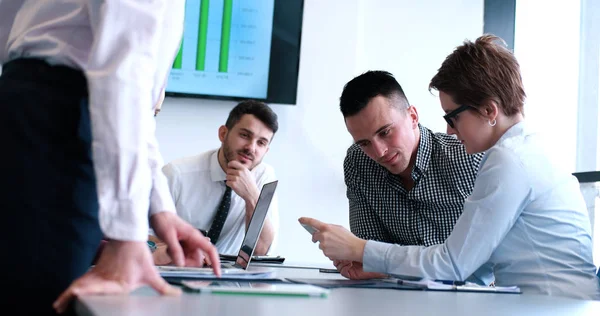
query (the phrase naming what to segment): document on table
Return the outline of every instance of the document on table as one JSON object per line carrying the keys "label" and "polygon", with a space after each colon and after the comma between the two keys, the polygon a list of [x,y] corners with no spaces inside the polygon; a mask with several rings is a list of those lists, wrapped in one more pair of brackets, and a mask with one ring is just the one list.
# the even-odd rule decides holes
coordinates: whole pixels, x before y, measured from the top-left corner
{"label": "document on table", "polygon": [[282,283],[269,283],[258,281],[254,281],[234,282],[221,280],[214,281],[187,280],[189,281],[182,281],[182,284],[186,290],[203,293],[221,294],[264,295],[287,296],[314,297],[327,297],[330,291],[324,288],[306,284]]}
{"label": "document on table", "polygon": [[[212,269],[213,268],[176,267],[178,266],[157,266],[159,272],[162,277],[171,277],[197,279],[212,279],[217,278]],[[275,273],[269,269],[254,269],[250,270],[236,269],[222,269],[221,279],[265,279],[272,278]]]}
{"label": "document on table", "polygon": [[522,290],[517,286],[506,286],[502,287],[496,286],[484,286],[469,282],[455,281],[449,281],[425,279],[419,280],[419,281],[390,278],[383,281],[385,282],[396,283],[402,285],[413,286],[428,290],[443,291],[475,292],[501,293],[520,294]]}

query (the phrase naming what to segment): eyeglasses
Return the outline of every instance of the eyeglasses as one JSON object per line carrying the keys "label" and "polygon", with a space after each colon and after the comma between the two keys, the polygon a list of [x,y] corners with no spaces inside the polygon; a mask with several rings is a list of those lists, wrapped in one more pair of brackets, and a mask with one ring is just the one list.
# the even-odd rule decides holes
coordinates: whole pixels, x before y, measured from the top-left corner
{"label": "eyeglasses", "polygon": [[460,113],[464,111],[469,109],[473,109],[473,107],[468,105],[463,105],[450,112],[443,116],[443,117],[447,123],[451,128],[455,128],[454,122],[453,119]]}

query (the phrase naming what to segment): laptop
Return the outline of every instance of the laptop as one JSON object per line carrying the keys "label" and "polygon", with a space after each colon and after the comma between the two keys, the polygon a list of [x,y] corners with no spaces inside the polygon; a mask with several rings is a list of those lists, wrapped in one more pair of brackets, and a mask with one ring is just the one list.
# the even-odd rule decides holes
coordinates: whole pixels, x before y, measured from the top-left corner
{"label": "laptop", "polygon": [[[262,188],[252,216],[236,259],[234,263],[221,263],[222,274],[235,274],[247,270],[263,227],[264,223],[278,183],[276,179],[275,181],[264,184]],[[189,274],[198,273],[200,274],[213,273],[212,268],[199,268],[187,267],[165,266],[158,266],[159,271],[163,277],[168,276],[182,276],[182,274]]]}

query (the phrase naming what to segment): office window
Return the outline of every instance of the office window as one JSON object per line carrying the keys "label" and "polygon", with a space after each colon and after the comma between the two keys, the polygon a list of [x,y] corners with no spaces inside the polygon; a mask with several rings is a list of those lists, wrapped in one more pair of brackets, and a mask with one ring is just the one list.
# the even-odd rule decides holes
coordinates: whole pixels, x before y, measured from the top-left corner
{"label": "office window", "polygon": [[[592,223],[594,230],[593,238],[594,248],[594,263],[600,267],[600,182],[596,182],[595,187],[595,196],[594,203],[593,207],[594,219]],[[596,155],[597,159],[596,164],[596,170],[600,172],[600,89],[596,89],[597,95],[597,121],[599,126],[598,131],[596,135],[597,139],[597,151]],[[598,68],[598,81],[600,84],[600,59],[599,57]],[[600,48],[598,54],[600,57]]]}
{"label": "office window", "polygon": [[600,115],[599,96],[600,70],[600,25],[598,22],[598,16],[600,13],[600,2],[596,0],[581,0],[580,53],[580,61],[578,122],[577,167],[577,171],[594,171],[600,169],[600,125],[599,121]]}
{"label": "office window", "polygon": [[555,144],[551,149],[551,154],[559,158],[566,170],[570,172],[576,171],[577,128],[577,115],[579,84],[580,6],[578,1],[517,0],[515,14],[515,37],[514,52],[520,63],[526,94],[525,114],[529,125],[543,133]]}
{"label": "office window", "polygon": [[592,222],[593,228],[593,234],[594,256],[594,262],[596,266],[600,267],[600,182],[595,184],[595,198],[593,202],[594,203],[593,208],[593,214],[594,214]]}
{"label": "office window", "polygon": [[[597,151],[596,158],[597,156],[596,166],[596,170],[600,170],[600,84],[599,85],[599,89],[597,89],[597,100],[598,98],[597,107],[597,118],[596,123],[597,121],[599,125],[597,135]],[[598,67],[598,82],[600,83],[600,62],[599,60]],[[599,50],[599,57],[600,55],[600,48]]]}
{"label": "office window", "polygon": [[[600,71],[600,24],[596,21],[600,13],[600,2],[593,0],[515,0],[514,20],[514,52],[520,63],[527,97],[525,112],[527,120],[532,127],[547,135],[552,143],[551,154],[559,158],[566,170],[570,172],[600,171],[600,97],[599,93]],[[600,265],[600,182],[582,184],[582,191],[587,202],[594,234],[594,258],[596,265]],[[511,18],[505,18],[507,23],[511,23]]]}

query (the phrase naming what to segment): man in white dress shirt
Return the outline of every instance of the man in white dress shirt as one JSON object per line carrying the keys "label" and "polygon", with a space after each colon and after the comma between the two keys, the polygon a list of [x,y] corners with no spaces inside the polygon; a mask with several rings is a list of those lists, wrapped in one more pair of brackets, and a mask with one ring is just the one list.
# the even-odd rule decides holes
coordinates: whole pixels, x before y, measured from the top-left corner
{"label": "man in white dress shirt", "polygon": [[[0,271],[11,271],[3,276],[3,285],[10,290],[0,301],[2,308],[17,307],[23,314],[44,315],[67,311],[71,299],[78,295],[97,293],[126,293],[146,283],[162,294],[178,294],[179,290],[168,285],[156,271],[146,242],[149,226],[167,243],[175,264],[202,264],[205,251],[213,262],[218,262],[218,252],[197,230],[176,215],[166,179],[160,169],[162,162],[154,134],[153,106],[158,100],[181,40],[183,30],[184,0],[127,0],[111,1],[89,0],[0,0],[0,62],[2,69],[0,80],[0,133],[3,137],[3,153],[0,157],[0,165],[4,167],[0,183],[0,206],[4,216],[0,224],[0,238],[3,242],[3,251],[11,254],[12,260],[0,260]],[[103,234],[109,239],[95,267],[90,270],[90,265]],[[215,265],[215,273],[220,274],[219,265]]]}
{"label": "man in white dress shirt", "polygon": [[[219,149],[210,150],[201,154],[176,160],[163,167],[177,211],[178,215],[198,229],[206,232],[221,254],[237,255],[263,185],[276,179],[273,168],[262,161],[278,128],[277,115],[263,102],[248,100],[240,103],[232,109],[225,124],[219,128],[218,135],[222,145]],[[278,229],[278,217],[277,196],[272,201],[254,255],[262,255],[273,253]],[[210,235],[214,228],[222,198],[227,192],[231,192],[229,208],[225,213],[226,218],[219,233]],[[155,264],[168,264],[171,258],[165,256],[165,248],[159,243],[154,255]],[[231,191],[225,191],[229,187]]]}

